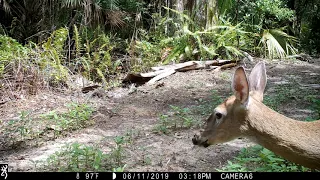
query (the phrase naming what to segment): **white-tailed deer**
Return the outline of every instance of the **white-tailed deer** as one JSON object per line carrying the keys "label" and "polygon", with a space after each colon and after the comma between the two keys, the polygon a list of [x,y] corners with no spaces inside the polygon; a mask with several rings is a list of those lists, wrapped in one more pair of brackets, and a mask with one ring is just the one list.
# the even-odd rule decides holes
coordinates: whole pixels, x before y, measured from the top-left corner
{"label": "white-tailed deer", "polygon": [[264,62],[260,62],[253,68],[248,81],[243,67],[237,68],[233,77],[232,83],[232,87],[234,94],[221,104],[215,108],[213,113],[207,120],[205,130],[199,135],[195,135],[192,140],[193,144],[206,147],[219,143],[227,142],[240,137],[246,137],[253,140],[257,143],[290,161],[313,169],[320,169],[320,121],[305,122],[292,119],[280,114],[269,108],[262,103],[264,90],[267,82],[266,71]]}

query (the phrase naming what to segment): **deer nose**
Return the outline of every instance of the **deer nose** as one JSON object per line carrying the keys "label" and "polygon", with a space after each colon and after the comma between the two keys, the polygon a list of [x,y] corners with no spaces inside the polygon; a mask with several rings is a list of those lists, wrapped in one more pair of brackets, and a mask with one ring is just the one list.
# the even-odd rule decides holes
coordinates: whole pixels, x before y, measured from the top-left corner
{"label": "deer nose", "polygon": [[194,145],[198,145],[199,143],[199,137],[196,133],[192,139],[192,141]]}

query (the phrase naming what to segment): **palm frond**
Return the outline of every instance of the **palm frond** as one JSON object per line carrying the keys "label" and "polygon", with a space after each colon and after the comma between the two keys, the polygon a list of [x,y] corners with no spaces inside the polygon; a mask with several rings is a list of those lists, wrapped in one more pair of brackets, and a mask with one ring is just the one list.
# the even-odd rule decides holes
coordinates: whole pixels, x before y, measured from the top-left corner
{"label": "palm frond", "polygon": [[67,7],[77,7],[81,6],[84,0],[64,0],[66,1],[62,1],[63,5]]}
{"label": "palm frond", "polygon": [[281,29],[270,29],[270,33],[276,38],[281,46],[285,49],[287,54],[291,54],[289,53],[295,54],[297,51],[294,47],[293,45],[298,42],[298,39],[295,37],[289,35],[282,31],[284,30]]}
{"label": "palm frond", "polygon": [[109,0],[108,4],[108,8],[109,10],[114,11],[119,10],[119,0]]}
{"label": "palm frond", "polygon": [[268,54],[268,57],[272,59],[273,58],[284,58],[288,55],[291,54],[295,54],[298,52],[297,51],[293,44],[298,40],[294,37],[287,34],[281,30],[279,29],[267,29],[263,31],[262,36],[260,42],[264,45],[265,49],[265,55],[267,50]]}
{"label": "palm frond", "polygon": [[112,27],[117,27],[119,28],[124,26],[125,24],[125,23],[122,18],[125,14],[124,12],[120,11],[109,11],[106,15],[108,22],[111,26]]}
{"label": "palm frond", "polygon": [[10,3],[6,1],[8,0],[0,0],[0,3],[2,3],[3,8],[6,13],[11,14],[11,8],[9,4]]}
{"label": "palm frond", "polygon": [[229,59],[233,59],[231,58],[235,56],[240,57],[244,55],[238,50],[238,49],[233,46],[224,46],[225,50],[226,50],[226,54]]}

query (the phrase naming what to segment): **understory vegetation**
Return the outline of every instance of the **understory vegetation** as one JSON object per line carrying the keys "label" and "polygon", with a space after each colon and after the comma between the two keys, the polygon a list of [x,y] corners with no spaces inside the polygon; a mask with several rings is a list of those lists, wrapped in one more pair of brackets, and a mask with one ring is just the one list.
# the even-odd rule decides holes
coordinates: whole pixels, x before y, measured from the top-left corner
{"label": "understory vegetation", "polygon": [[[79,77],[97,84],[106,89],[121,85],[120,80],[123,75],[129,72],[147,72],[154,66],[178,63],[189,61],[199,61],[223,59],[239,62],[248,55],[268,59],[295,59],[299,53],[314,57],[320,55],[320,0],[260,0],[246,1],[224,0],[169,0],[165,1],[131,0],[0,0],[0,105],[23,97],[36,95],[45,90],[60,92],[77,89],[75,79]],[[38,147],[44,141],[52,140],[82,128],[95,124],[91,117],[95,109],[86,103],[72,103],[65,105],[66,112],[52,111],[33,117],[26,111],[21,111],[18,118],[1,122],[1,133],[6,139],[6,149],[18,149],[28,143]],[[78,143],[68,144],[44,161],[34,162],[36,169],[50,171],[114,171],[121,172],[126,170],[127,165],[124,161],[125,147],[133,141],[134,131],[115,138],[113,148],[107,150],[97,146]],[[221,103],[225,97],[212,90],[212,100],[208,101],[200,99],[197,106],[185,107],[170,105],[170,111],[159,116],[157,123],[151,130],[155,133],[166,135],[175,131],[201,127],[203,118],[209,115],[213,107]],[[243,149],[237,157],[218,171],[298,171],[305,172],[311,170],[282,159],[263,147],[256,146]],[[309,109],[315,113],[304,121],[312,121],[320,118],[320,102],[317,94],[301,89],[293,83],[277,86],[273,96],[267,95],[264,100],[265,104],[276,111],[281,111],[281,105],[288,103],[293,99],[303,99],[310,105]],[[145,163],[150,163],[150,159],[146,156]]]}
{"label": "understory vegetation", "polygon": [[[285,58],[300,52],[304,52],[314,55],[319,54],[318,29],[314,26],[319,14],[317,1],[256,0],[248,3],[239,1],[192,1],[188,2],[178,1],[167,4],[162,2],[153,2],[137,0],[95,1],[43,1],[14,1],[2,0],[1,4],[0,35],[0,64],[1,86],[2,94],[8,88],[13,90],[15,86],[19,86],[19,90],[33,95],[42,87],[69,87],[68,79],[71,75],[80,74],[91,81],[103,83],[106,88],[115,85],[114,81],[120,73],[131,71],[136,72],[148,71],[154,65],[182,62],[190,60],[230,59],[236,61],[244,57],[245,52],[257,57],[274,58]],[[22,17],[29,16],[29,21]],[[5,81],[13,82],[10,86]]]}
{"label": "understory vegetation", "polygon": [[42,145],[43,141],[52,140],[65,135],[69,132],[71,132],[94,124],[93,120],[90,119],[93,111],[92,107],[86,104],[80,104],[72,103],[66,105],[67,111],[63,112],[51,111],[45,114],[41,114],[36,117],[31,117],[32,112],[25,111],[21,111],[18,119],[12,119],[2,124],[2,133],[5,139],[6,139],[5,146],[7,150],[14,149],[19,149],[27,144],[27,142],[32,146],[37,146]]}
{"label": "understory vegetation", "polygon": [[228,172],[310,172],[311,170],[302,166],[292,163],[276,155],[271,151],[258,145],[256,145],[251,147],[242,149],[238,156],[234,158],[234,160],[228,162],[226,166],[220,169],[217,169],[217,171]]}

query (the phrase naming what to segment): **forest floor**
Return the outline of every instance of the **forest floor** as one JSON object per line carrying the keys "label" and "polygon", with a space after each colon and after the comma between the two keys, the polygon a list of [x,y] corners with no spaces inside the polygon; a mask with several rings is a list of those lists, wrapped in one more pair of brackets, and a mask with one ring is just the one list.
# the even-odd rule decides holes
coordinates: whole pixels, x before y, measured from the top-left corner
{"label": "forest floor", "polygon": [[[237,156],[241,148],[253,145],[248,139],[237,139],[230,142],[213,146],[206,148],[194,146],[191,140],[194,134],[200,130],[198,125],[206,119],[216,104],[231,94],[231,79],[235,68],[215,72],[207,70],[199,70],[184,72],[178,72],[161,80],[155,85],[143,85],[135,88],[123,87],[116,87],[106,91],[101,91],[99,96],[95,96],[91,93],[84,94],[80,92],[57,92],[44,90],[33,96],[26,97],[0,105],[0,162],[9,164],[9,171],[39,171],[37,162],[44,161],[52,154],[59,151],[67,143],[72,143],[76,142],[87,145],[92,145],[100,148],[102,152],[108,153],[116,146],[114,137],[130,137],[122,146],[123,159],[121,163],[126,164],[125,171],[215,171]],[[273,106],[280,113],[298,120],[304,120],[315,115],[312,109],[312,99],[320,99],[320,59],[313,59],[313,62],[294,60],[276,60],[272,61],[266,60],[268,82],[265,92],[266,104]],[[10,145],[9,141],[10,135],[6,134],[6,125],[11,120],[21,119],[21,112],[28,112],[28,118],[33,126],[40,126],[40,122],[36,121],[39,116],[51,112],[66,112],[66,104],[72,103],[85,103],[95,108],[90,118],[92,125],[68,131],[62,135],[53,138],[53,135],[47,132],[46,137],[39,140],[17,137],[18,141]],[[165,125],[166,121],[177,121],[183,118],[182,123],[188,122],[192,124],[189,128],[185,126],[173,128]],[[262,59],[254,58],[254,62],[244,64],[240,63],[249,74],[254,65]]]}

